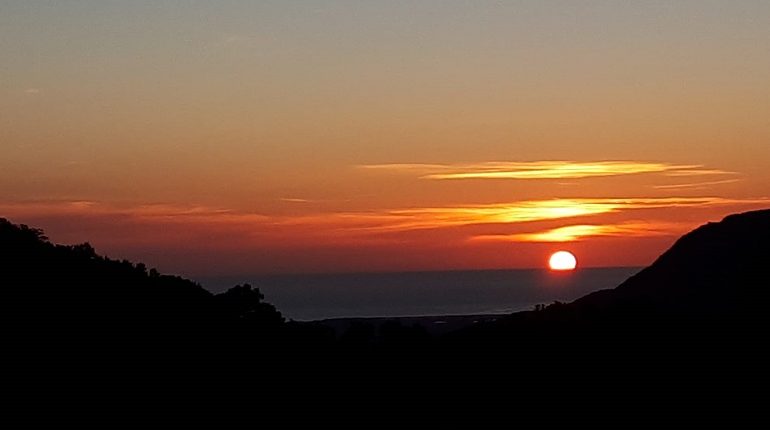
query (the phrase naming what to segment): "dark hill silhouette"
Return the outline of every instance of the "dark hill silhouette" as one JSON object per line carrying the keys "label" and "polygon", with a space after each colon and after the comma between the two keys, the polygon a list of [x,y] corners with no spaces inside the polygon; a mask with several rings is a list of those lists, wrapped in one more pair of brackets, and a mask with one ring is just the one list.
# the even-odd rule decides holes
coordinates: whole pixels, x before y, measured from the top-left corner
{"label": "dark hill silhouette", "polygon": [[406,327],[395,321],[373,326],[359,320],[341,335],[320,323],[288,323],[257,289],[243,284],[215,296],[192,281],[161,274],[140,264],[100,257],[89,244],[67,246],[50,244],[41,231],[0,219],[0,276],[5,308],[13,329],[7,345],[18,363],[36,368],[34,377],[49,382],[64,378],[70,383],[83,384],[85,380],[110,381],[102,390],[146,384],[179,392],[195,387],[232,385],[265,386],[267,379],[277,378],[283,385],[307,387],[352,380],[355,387],[390,385],[445,387],[462,383],[522,384],[534,380],[534,387],[558,383],[561,391],[571,387],[595,386],[601,380],[615,381],[612,389],[622,391],[630,387],[665,387],[670,395],[714,392],[713,387],[754,380],[762,373],[767,320],[766,301],[770,255],[770,209],[730,216],[718,223],[709,223],[684,236],[650,266],[612,290],[599,291],[568,304],[556,303],[533,311],[521,312],[436,337],[410,322]]}
{"label": "dark hill silhouette", "polygon": [[[264,300],[259,290],[248,285],[238,286],[220,295],[213,295],[194,282],[148,270],[145,265],[100,257],[88,243],[73,246],[53,245],[38,229],[15,225],[0,217],[0,275],[5,293],[12,303],[14,316],[29,322],[28,327],[46,325],[62,328],[81,323],[93,330],[93,326],[159,335],[170,331],[181,338],[187,335],[199,338],[202,333],[245,330],[271,337],[286,335],[288,326],[298,327],[302,324],[286,324],[278,311]],[[647,332],[651,325],[674,327],[716,321],[721,325],[758,317],[768,284],[767,270],[770,259],[770,209],[729,216],[719,223],[709,223],[684,236],[655,262],[614,289],[596,292],[568,304],[557,303],[534,311],[517,313],[491,324],[484,324],[449,335],[449,339],[487,338],[495,333],[508,336],[539,336],[550,327],[599,331],[622,323],[625,331],[634,327]],[[331,331],[316,326],[308,331],[328,340]],[[307,332],[298,337],[306,341]]]}
{"label": "dark hill silhouette", "polygon": [[656,312],[670,313],[731,314],[743,311],[759,303],[759,299],[765,297],[765,290],[769,285],[767,272],[770,267],[770,210],[761,210],[727,217],[719,223],[709,223],[683,236],[650,266],[629,279],[613,290],[592,294],[577,301],[575,306],[608,306],[634,302],[654,308]]}
{"label": "dark hill silhouette", "polygon": [[261,326],[278,326],[284,320],[273,306],[263,302],[260,291],[248,285],[234,287],[226,292],[215,296],[195,283],[177,276],[163,275],[141,263],[135,264],[125,260],[119,261],[99,256],[88,243],[70,246],[51,244],[41,231],[24,225],[16,226],[0,217],[0,277],[5,295],[15,306],[15,311],[20,317],[36,323],[52,323],[56,326],[79,323],[95,326],[114,324],[134,329],[145,328],[152,332],[174,328],[201,328],[213,323],[226,321],[246,324],[254,320]]}
{"label": "dark hill silhouette", "polygon": [[239,285],[215,296],[194,282],[175,276],[163,275],[141,263],[135,264],[125,260],[119,261],[99,256],[88,243],[70,246],[51,244],[40,230],[0,219],[0,275],[5,313],[13,328],[10,335],[24,353],[25,362],[43,359],[58,365],[68,362],[73,365],[95,368],[107,364],[128,364],[124,369],[155,367],[169,369],[204,363],[216,365],[214,358],[234,357],[238,360],[260,359],[255,362],[270,360],[279,345],[287,346],[293,338],[304,339],[304,330],[287,323],[274,306],[265,302],[260,290],[247,285]]}
{"label": "dark hill silhouette", "polygon": [[516,313],[491,323],[474,326],[448,335],[444,340],[442,354],[449,355],[474,350],[470,365],[497,374],[511,364],[557,379],[577,380],[582,384],[612,381],[611,389],[627,393],[628,386],[657,390],[656,396],[718,397],[716,390],[761,389],[767,355],[761,338],[766,340],[768,316],[766,304],[770,255],[770,209],[729,216],[720,222],[707,224],[683,236],[651,265],[613,289],[595,292],[568,304],[556,303],[538,310]]}
{"label": "dark hill silhouette", "polygon": [[[615,323],[636,324],[660,323],[673,324],[692,324],[713,321],[720,323],[748,323],[763,316],[766,312],[761,312],[770,282],[768,271],[770,267],[770,209],[727,216],[723,221],[704,225],[682,237],[652,264],[613,289],[597,291],[568,304],[557,303],[539,311],[517,313],[497,323],[498,326],[511,326],[526,320],[545,323],[553,319],[564,320],[570,324],[602,324],[604,319],[611,320]],[[486,329],[496,324],[488,324]]]}

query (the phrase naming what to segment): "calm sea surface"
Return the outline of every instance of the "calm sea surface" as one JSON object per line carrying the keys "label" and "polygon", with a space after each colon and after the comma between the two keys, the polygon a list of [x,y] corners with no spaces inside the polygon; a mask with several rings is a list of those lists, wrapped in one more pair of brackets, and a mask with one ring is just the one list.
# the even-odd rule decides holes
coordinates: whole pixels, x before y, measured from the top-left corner
{"label": "calm sea surface", "polygon": [[196,278],[200,283],[213,292],[220,292],[237,284],[248,282],[262,291],[267,301],[273,304],[288,318],[296,320],[312,320],[343,317],[367,317],[480,314],[504,313],[530,309],[536,304],[556,301],[569,302],[593,291],[615,287],[641,268],[587,268],[568,273],[557,273],[540,269],[413,272],[390,273],[258,276]]}

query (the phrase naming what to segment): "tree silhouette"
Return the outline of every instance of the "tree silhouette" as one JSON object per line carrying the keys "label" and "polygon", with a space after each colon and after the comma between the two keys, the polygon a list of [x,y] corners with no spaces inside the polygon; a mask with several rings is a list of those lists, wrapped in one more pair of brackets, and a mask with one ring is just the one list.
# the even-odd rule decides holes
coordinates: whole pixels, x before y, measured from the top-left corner
{"label": "tree silhouette", "polygon": [[20,363],[36,363],[37,387],[68,374],[80,376],[71,386],[82,383],[82,374],[112,380],[123,377],[123,384],[135,377],[193,382],[225,380],[251,387],[262,387],[267,375],[306,380],[319,375],[348,375],[366,383],[379,376],[381,383],[403,373],[413,377],[419,372],[455,382],[461,379],[499,381],[508,375],[516,379],[503,386],[516,388],[529,376],[541,384],[545,374],[559,390],[575,377],[584,379],[569,386],[594,388],[598,375],[605,375],[625,386],[654,382],[657,388],[688,387],[681,379],[749,382],[763,371],[764,361],[758,360],[766,333],[767,262],[770,258],[770,210],[732,216],[687,234],[653,264],[614,289],[596,292],[571,303],[556,303],[481,323],[435,338],[418,325],[405,326],[399,321],[354,320],[340,336],[322,322],[310,323],[288,322],[257,288],[244,283],[215,296],[194,282],[128,261],[100,257],[89,243],[67,246],[51,244],[41,230],[0,219],[0,284],[11,330],[4,343],[7,351],[21,356]]}
{"label": "tree silhouette", "polygon": [[259,289],[252,287],[249,283],[233,287],[225,292],[215,296],[215,300],[220,310],[227,319],[240,320],[252,324],[256,323],[262,326],[267,326],[274,327],[279,326],[286,321],[273,305],[263,302],[264,296]]}

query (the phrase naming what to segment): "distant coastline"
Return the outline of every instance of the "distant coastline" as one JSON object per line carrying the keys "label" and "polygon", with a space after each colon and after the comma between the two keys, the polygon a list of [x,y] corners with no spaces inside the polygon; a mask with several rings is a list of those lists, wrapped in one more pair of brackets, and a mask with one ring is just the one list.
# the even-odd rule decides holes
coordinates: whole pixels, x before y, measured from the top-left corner
{"label": "distant coastline", "polygon": [[268,301],[275,304],[289,318],[299,321],[368,318],[400,318],[450,316],[496,315],[531,309],[535,305],[557,301],[568,302],[595,291],[614,287],[642,268],[636,267],[611,267],[607,268],[584,268],[568,274],[551,272],[545,269],[509,269],[327,274],[277,275],[244,275],[220,277],[199,277],[195,279],[215,294],[241,282],[248,282],[260,288]]}

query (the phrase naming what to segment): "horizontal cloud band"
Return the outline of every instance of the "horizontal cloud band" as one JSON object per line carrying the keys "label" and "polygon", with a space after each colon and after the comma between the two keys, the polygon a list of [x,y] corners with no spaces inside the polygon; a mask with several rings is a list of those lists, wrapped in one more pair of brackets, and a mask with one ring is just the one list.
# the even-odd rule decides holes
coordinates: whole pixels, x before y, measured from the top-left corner
{"label": "horizontal cloud band", "polygon": [[[671,197],[667,198],[598,198],[531,200],[506,203],[441,207],[404,208],[365,212],[336,212],[289,216],[260,214],[205,207],[182,207],[167,205],[144,205],[120,207],[105,203],[89,202],[37,202],[0,204],[0,215],[42,218],[51,217],[98,217],[127,220],[134,222],[218,226],[243,230],[247,236],[276,236],[301,234],[309,237],[331,235],[354,236],[361,237],[366,235],[489,224],[509,224],[566,219],[642,209],[685,208],[702,208],[722,206],[744,207],[770,204],[770,199],[733,199],[714,197]],[[550,233],[552,237],[568,237],[599,230],[595,227],[584,225],[563,227],[567,229]],[[539,240],[550,236],[534,237],[519,236],[515,239]]]}
{"label": "horizontal cloud band", "polygon": [[533,161],[531,162],[489,162],[465,164],[382,164],[362,165],[358,167],[365,169],[407,173],[417,175],[421,178],[437,180],[464,179],[574,179],[648,173],[663,173],[670,176],[692,176],[705,175],[732,174],[732,172],[715,169],[707,169],[700,165],[681,165],[665,163],[633,161],[595,161],[587,162],[565,161]]}
{"label": "horizontal cloud band", "polygon": [[472,237],[471,241],[526,242],[571,242],[590,237],[622,237],[627,238],[663,236],[680,233],[684,229],[680,224],[660,222],[643,222],[639,221],[616,224],[571,225],[543,231],[531,233],[504,234],[496,235],[481,235]]}

